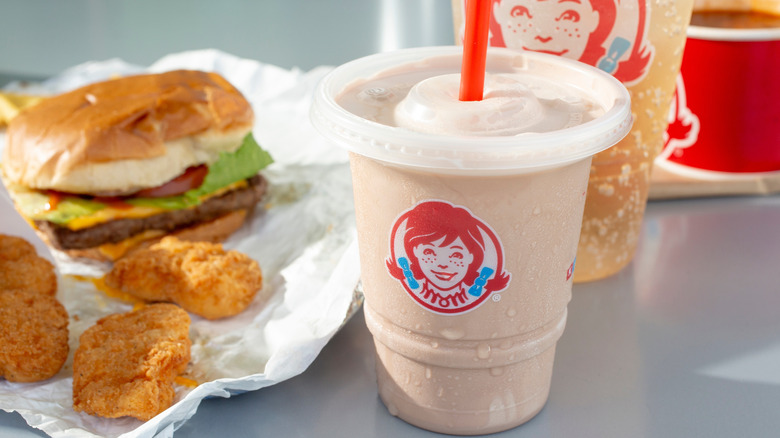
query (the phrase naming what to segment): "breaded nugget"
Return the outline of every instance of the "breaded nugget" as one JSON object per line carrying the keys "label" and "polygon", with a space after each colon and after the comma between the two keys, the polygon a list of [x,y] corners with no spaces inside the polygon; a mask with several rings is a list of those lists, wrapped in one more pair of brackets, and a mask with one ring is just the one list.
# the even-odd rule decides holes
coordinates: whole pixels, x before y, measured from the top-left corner
{"label": "breaded nugget", "polygon": [[55,296],[57,289],[57,280],[53,265],[47,260],[38,256],[34,247],[24,239],[16,236],[0,235],[0,290],[29,290],[48,295]]}
{"label": "breaded nugget", "polygon": [[73,407],[76,411],[109,418],[129,416],[145,421],[151,419],[171,405],[175,394],[173,384],[175,377],[184,371],[190,359],[189,318],[187,313],[175,305],[162,303],[150,305],[128,313],[110,315],[101,319],[81,335],[73,364]]}
{"label": "breaded nugget", "polygon": [[174,302],[188,311],[209,319],[215,319],[234,315],[244,310],[251,302],[262,286],[262,274],[258,263],[244,254],[236,251],[225,251],[221,244],[183,241],[173,237],[167,237],[150,247],[136,251],[115,263],[113,268],[104,279],[108,286],[144,300]]}
{"label": "breaded nugget", "polygon": [[15,236],[0,234],[0,260],[6,260],[8,259],[13,260],[32,255],[37,255],[36,251],[33,245],[23,238]]}
{"label": "breaded nugget", "polygon": [[60,370],[68,355],[68,313],[55,297],[28,290],[8,290],[0,289],[0,376],[9,381],[20,382],[30,382],[44,380],[53,376]]}

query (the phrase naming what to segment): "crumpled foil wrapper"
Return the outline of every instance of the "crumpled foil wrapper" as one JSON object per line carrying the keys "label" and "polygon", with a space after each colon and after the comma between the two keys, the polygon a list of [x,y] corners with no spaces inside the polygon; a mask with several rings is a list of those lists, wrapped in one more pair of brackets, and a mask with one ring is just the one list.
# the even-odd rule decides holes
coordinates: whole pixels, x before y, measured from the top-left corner
{"label": "crumpled foil wrapper", "polygon": [[[13,208],[6,190],[0,184],[0,233],[19,235],[34,243],[40,255],[54,262],[58,272],[58,297],[70,314],[70,357],[56,377],[39,383],[18,384],[0,379],[0,409],[19,412],[30,425],[54,437],[168,437],[196,411],[201,400],[208,397],[224,397],[269,386],[302,373],[351,314],[359,308],[360,294],[355,292],[360,277],[351,186],[347,153],[322,139],[309,122],[309,107],[316,84],[331,68],[321,67],[308,72],[287,70],[213,50],[203,50],[168,55],[147,68],[116,60],[80,64],[41,84],[10,84],[7,88],[47,94],[60,93],[92,82],[126,74],[184,69],[217,71],[236,86],[251,102],[256,114],[254,137],[275,158],[275,163],[262,171],[270,183],[264,206],[258,206],[248,223],[224,243],[225,248],[239,250],[258,261],[263,271],[264,285],[255,302],[240,315],[212,322],[191,314],[192,360],[185,375],[199,383],[196,387],[177,385],[175,404],[146,423],[132,418],[106,419],[72,411],[72,359],[80,334],[99,318],[112,313],[130,311],[131,304],[105,295],[88,279],[102,276],[110,266],[73,260],[59,252],[49,250]],[[5,144],[4,133],[0,130],[0,151]]]}

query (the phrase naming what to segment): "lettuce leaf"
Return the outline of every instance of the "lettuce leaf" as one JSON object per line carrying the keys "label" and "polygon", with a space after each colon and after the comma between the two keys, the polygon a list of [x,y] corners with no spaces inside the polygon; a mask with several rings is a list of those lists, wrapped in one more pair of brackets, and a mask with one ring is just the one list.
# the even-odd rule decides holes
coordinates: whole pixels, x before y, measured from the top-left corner
{"label": "lettuce leaf", "polygon": [[15,204],[23,216],[36,220],[45,220],[59,224],[63,224],[77,217],[87,216],[105,208],[105,204],[78,197],[72,196],[65,197],[57,204],[57,208],[49,211],[48,206],[50,201],[49,196],[41,192],[23,188],[17,185],[12,185],[9,189],[12,195]]}

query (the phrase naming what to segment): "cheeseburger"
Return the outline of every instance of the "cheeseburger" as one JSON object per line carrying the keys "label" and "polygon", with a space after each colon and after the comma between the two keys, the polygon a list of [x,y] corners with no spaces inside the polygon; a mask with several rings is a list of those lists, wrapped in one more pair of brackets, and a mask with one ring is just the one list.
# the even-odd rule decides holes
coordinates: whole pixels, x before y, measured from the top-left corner
{"label": "cheeseburger", "polygon": [[272,162],[268,153],[259,147],[251,133],[254,117],[251,106],[239,91],[218,74],[184,70],[157,74],[136,75],[93,84],[50,98],[22,112],[9,123],[2,161],[3,179],[20,213],[27,218],[52,246],[73,255],[113,261],[133,247],[166,234],[175,234],[184,239],[216,241],[223,239],[241,226],[248,214],[263,196],[267,184],[258,171]]}

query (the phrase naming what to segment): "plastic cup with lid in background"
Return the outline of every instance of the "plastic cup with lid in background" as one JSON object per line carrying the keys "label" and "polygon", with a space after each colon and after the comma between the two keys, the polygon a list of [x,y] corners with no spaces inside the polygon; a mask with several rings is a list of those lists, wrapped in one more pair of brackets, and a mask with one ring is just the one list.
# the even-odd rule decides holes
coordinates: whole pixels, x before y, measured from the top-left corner
{"label": "plastic cup with lid in background", "polygon": [[[593,157],[579,246],[576,282],[599,280],[617,273],[631,262],[638,244],[650,186],[653,161],[663,148],[663,138],[667,125],[667,117],[686,40],[685,35],[693,7],[693,0],[587,0],[569,1],[491,0],[493,4],[490,27],[490,42],[492,46],[537,51],[561,56],[595,66],[611,74],[625,84],[631,94],[634,123],[631,133],[616,146]],[[467,0],[452,0],[456,44],[462,43],[463,13]]]}
{"label": "plastic cup with lid in background", "polygon": [[488,51],[484,99],[474,102],[457,101],[462,48],[452,46],[411,49],[369,56],[338,67],[319,84],[310,113],[314,124],[326,137],[350,151],[366,322],[375,340],[378,392],[390,413],[424,429],[453,434],[477,434],[501,431],[526,422],[543,408],[549,393],[556,342],[564,330],[592,155],[611,147],[627,134],[632,124],[629,94],[617,79],[592,67],[555,56],[493,48]]}

